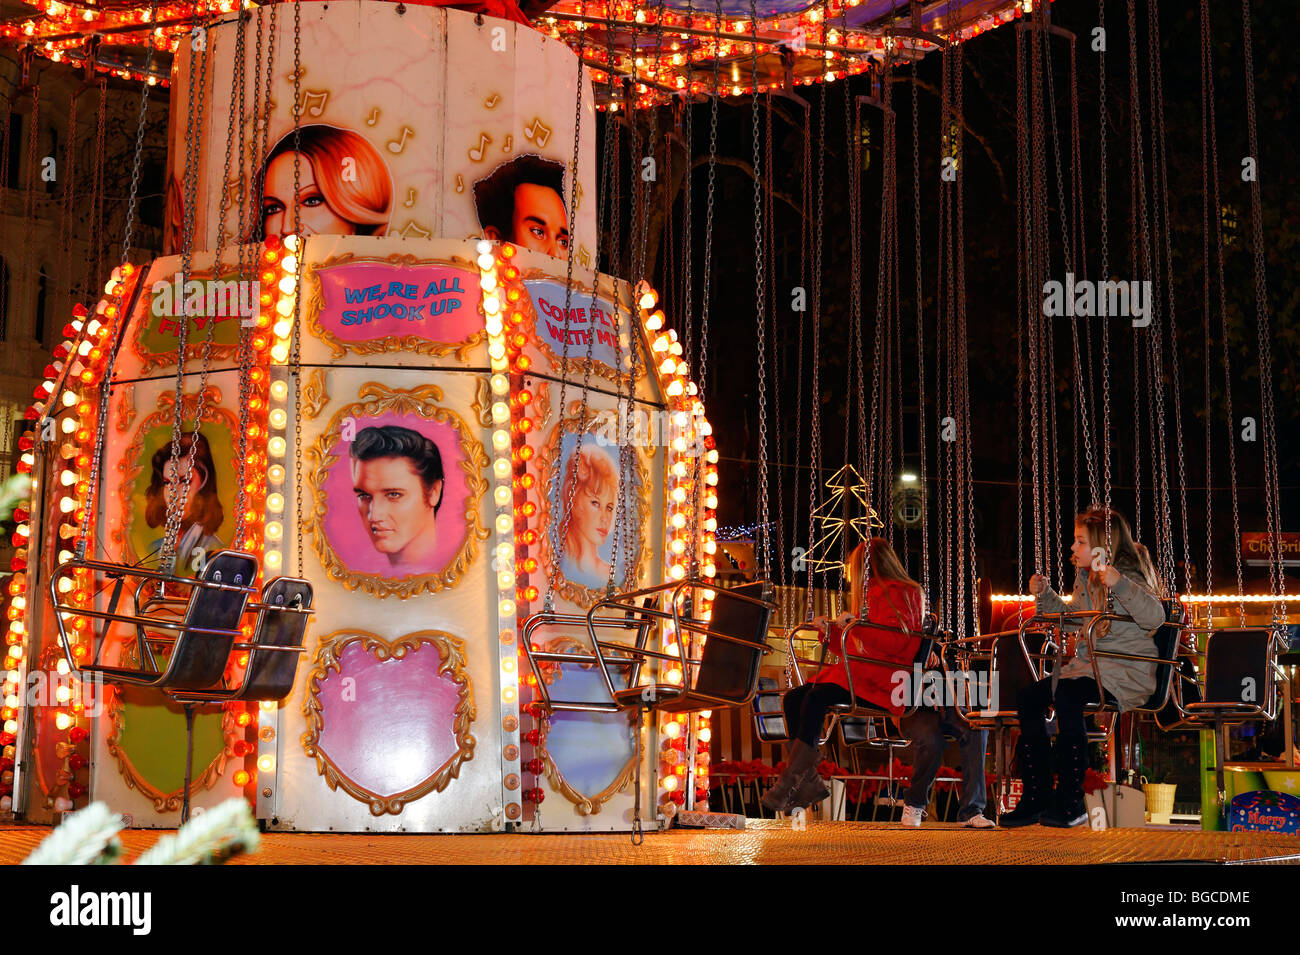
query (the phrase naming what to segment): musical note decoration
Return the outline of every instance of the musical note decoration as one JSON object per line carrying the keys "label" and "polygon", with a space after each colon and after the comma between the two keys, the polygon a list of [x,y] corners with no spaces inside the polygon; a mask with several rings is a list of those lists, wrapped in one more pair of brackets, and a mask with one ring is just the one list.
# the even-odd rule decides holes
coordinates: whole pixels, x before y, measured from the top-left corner
{"label": "musical note decoration", "polygon": [[524,128],[524,134],[527,139],[533,142],[540,148],[545,148],[553,131],[543,123],[540,119],[535,117],[531,124]]}
{"label": "musical note decoration", "polygon": [[329,90],[304,90],[302,108],[307,114],[313,117],[320,117],[323,113],[329,98]]}
{"label": "musical note decoration", "polygon": [[468,155],[471,161],[476,162],[480,162],[483,160],[487,147],[492,141],[490,136],[485,132],[480,134],[479,144],[475,147],[471,147],[468,151]]}
{"label": "musical note decoration", "polygon": [[403,207],[410,208],[415,204],[417,194],[417,190],[413,187],[408,187],[407,197],[403,203]]}
{"label": "musical note decoration", "polygon": [[396,155],[401,153],[405,146],[407,139],[414,135],[414,131],[408,126],[402,126],[400,133],[400,139],[387,142],[386,147],[390,153]]}
{"label": "musical note decoration", "polygon": [[455,191],[458,193],[463,193],[465,188],[464,180],[462,174],[456,174],[456,186]]}
{"label": "musical note decoration", "polygon": [[513,146],[513,135],[507,135],[504,140],[502,152],[505,153],[511,153]]}
{"label": "musical note decoration", "polygon": [[432,231],[421,226],[413,219],[407,222],[397,234],[405,238],[418,238],[427,239],[432,237]]}
{"label": "musical note decoration", "polygon": [[367,126],[374,126],[377,122],[381,113],[380,109],[378,107],[374,107],[371,113],[365,121]]}
{"label": "musical note decoration", "polygon": [[492,93],[484,102],[484,107],[488,109],[493,109],[501,100],[500,94],[496,93]]}

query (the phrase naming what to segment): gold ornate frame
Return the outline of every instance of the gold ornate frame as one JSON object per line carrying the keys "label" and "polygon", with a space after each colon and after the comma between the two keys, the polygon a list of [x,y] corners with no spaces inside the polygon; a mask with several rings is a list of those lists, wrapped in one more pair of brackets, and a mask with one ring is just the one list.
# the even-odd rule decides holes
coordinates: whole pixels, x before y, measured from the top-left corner
{"label": "gold ornate frame", "polygon": [[[316,760],[317,770],[331,790],[343,789],[350,796],[368,804],[372,815],[401,814],[406,804],[433,792],[442,792],[459,773],[462,764],[473,757],[476,741],[469,731],[476,716],[472,686],[466,671],[464,640],[441,631],[422,630],[389,641],[373,633],[355,629],[334,631],[319,642],[313,667],[309,673],[303,708],[308,728],[301,738],[306,754]],[[459,689],[459,699],[455,711],[454,731],[458,750],[449,760],[416,786],[392,796],[376,794],[347,777],[320,748],[319,741],[325,724],[319,696],[321,683],[331,671],[341,674],[341,656],[346,647],[358,642],[378,660],[398,659],[426,644],[436,648],[442,658],[438,675],[450,674]]]}
{"label": "gold ornate frame", "polygon": [[[423,385],[410,390],[393,389],[376,382],[367,382],[359,390],[360,401],[345,406],[335,413],[325,430],[305,453],[309,469],[306,476],[313,496],[313,506],[302,531],[312,537],[314,549],[329,577],[350,590],[360,589],[379,597],[396,596],[402,599],[421,592],[436,593],[453,585],[476,558],[478,540],[486,540],[489,534],[480,519],[481,500],[489,484],[482,474],[490,463],[482,443],[472,437],[468,424],[457,414],[436,404],[443,399],[443,391],[435,385]],[[394,580],[381,575],[353,571],[338,557],[323,531],[327,505],[325,484],[330,468],[340,460],[335,452],[341,420],[349,417],[374,416],[388,412],[419,415],[427,420],[449,424],[458,432],[462,456],[460,464],[466,480],[467,494],[463,515],[465,522],[465,539],[456,555],[441,571]]]}
{"label": "gold ornate frame", "polygon": [[[589,607],[606,596],[603,588],[590,588],[568,580],[561,569],[554,566],[554,557],[551,550],[551,522],[549,490],[551,486],[553,466],[563,466],[557,455],[564,433],[581,431],[590,435],[599,429],[601,412],[588,408],[586,420],[582,420],[582,401],[577,399],[570,404],[568,415],[562,415],[538,453],[539,538],[538,543],[544,579],[550,580],[553,569],[555,576],[555,593],[579,607]],[[645,453],[640,449],[634,449],[638,482],[637,509],[634,531],[639,552],[626,570],[622,580],[614,583],[621,589],[632,589],[649,573],[650,549],[643,540],[648,520],[652,493],[650,472]],[[563,505],[563,488],[561,479],[561,496]]]}
{"label": "gold ornate frame", "polygon": [[[589,796],[582,794],[568,782],[556,764],[548,748],[544,753],[546,776],[553,789],[575,804],[577,813],[584,816],[599,813],[604,803],[625,788],[635,771],[636,755],[635,747],[633,754],[611,783],[597,794]],[[587,644],[572,637],[560,636],[540,645],[546,652],[587,654],[591,652]],[[563,676],[556,664],[551,670],[542,669],[548,684]],[[629,711],[629,727],[635,726],[634,715]],[[584,669],[594,669],[594,664],[578,664]]]}
{"label": "gold ornate frame", "polygon": [[463,269],[473,283],[465,294],[474,302],[479,316],[483,317],[481,293],[477,294],[479,269],[472,261],[458,257],[444,258],[421,258],[408,253],[394,253],[387,256],[358,256],[351,253],[344,253],[304,267],[304,278],[309,284],[310,289],[306,302],[306,325],[311,334],[328,345],[334,358],[343,358],[349,351],[358,355],[386,354],[396,352],[408,352],[436,357],[452,355],[460,362],[466,361],[471,351],[486,340],[486,331],[481,327],[461,342],[439,342],[420,335],[391,336],[356,342],[342,340],[322,326],[320,315],[325,306],[323,287],[320,273],[334,267],[369,263],[384,264],[400,267],[438,266]]}
{"label": "gold ornate frame", "polygon": [[[144,345],[144,336],[149,327],[149,319],[152,315],[153,291],[151,286],[143,291],[138,301],[137,309],[143,309],[144,315],[137,312],[133,319],[134,329],[131,339],[132,351],[141,363],[141,372],[172,365],[181,366],[178,339],[176,349],[159,353],[149,352]],[[210,360],[219,363],[238,356],[238,344],[220,344],[213,341],[210,347]],[[202,358],[207,342],[207,331],[205,327],[198,340],[190,340],[187,335],[185,362]],[[192,269],[189,274],[189,280],[199,281],[217,280],[215,268]],[[237,263],[229,263],[233,280],[240,280]],[[225,320],[240,321],[240,316],[226,316]],[[164,276],[155,281],[169,281],[173,276]],[[168,317],[188,319],[187,315]],[[256,277],[258,271],[255,267],[251,274]],[[183,302],[185,292],[182,288],[181,293]],[[142,280],[147,277],[142,270]]]}
{"label": "gold ornate frame", "polygon": [[[557,276],[538,268],[521,270],[519,278],[515,280],[521,292],[519,303],[521,312],[525,317],[524,324],[530,337],[558,374],[584,375],[588,362],[583,345],[576,356],[571,352],[567,359],[551,347],[538,332],[538,316],[526,282],[545,280],[565,285],[565,276]],[[573,283],[573,301],[580,299],[589,302],[593,296],[627,310],[629,341],[640,335],[640,324],[637,318],[635,302],[613,283],[627,284],[601,276],[609,284],[610,288],[602,289],[598,278],[597,288],[575,279]],[[627,386],[630,373],[616,369],[593,357],[590,362],[592,373],[619,386]],[[646,360],[638,364],[637,383],[643,381],[647,373]],[[643,340],[641,347],[646,348]]]}
{"label": "gold ornate frame", "polygon": [[[120,688],[105,683],[103,690],[105,702],[105,713],[111,728],[105,744],[108,752],[116,760],[119,773],[129,788],[135,789],[152,801],[156,813],[179,811],[183,798],[183,788],[170,793],[164,793],[146,780],[135,767],[128,754],[117,742],[125,727],[125,715]],[[231,749],[233,743],[242,738],[244,729],[238,726],[232,709],[223,707],[222,728],[224,743],[222,750],[202,772],[195,775],[191,783],[191,794],[199,788],[212,789],[224,771],[227,762],[235,757]],[[132,638],[123,642],[123,655],[129,654],[136,641]]]}
{"label": "gold ornate frame", "polygon": [[[131,500],[133,486],[145,466],[141,458],[146,433],[161,425],[174,422],[175,397],[173,391],[163,390],[157,395],[156,410],[141,420],[116,467],[122,478],[119,484],[118,492],[121,520],[111,532],[111,539],[119,548],[124,563],[135,563],[140,559],[131,546],[131,533],[135,518]],[[221,390],[215,384],[204,387],[203,415],[198,424],[208,423],[226,427],[233,436],[239,434],[239,423],[235,413],[219,405],[222,399]],[[187,420],[194,418],[199,397],[197,393],[182,395],[182,417]],[[130,418],[134,419],[134,391],[123,395],[123,403],[130,399]],[[120,414],[119,421],[127,418],[125,407]],[[237,472],[238,460],[232,460],[231,465]],[[237,445],[232,450],[237,458]]]}

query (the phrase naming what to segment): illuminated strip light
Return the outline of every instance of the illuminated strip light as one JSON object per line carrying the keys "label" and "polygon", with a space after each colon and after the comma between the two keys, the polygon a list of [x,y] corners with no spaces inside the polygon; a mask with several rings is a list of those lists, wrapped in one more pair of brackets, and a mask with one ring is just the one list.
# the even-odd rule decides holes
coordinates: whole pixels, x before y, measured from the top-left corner
{"label": "illuminated strip light", "polygon": [[[15,554],[11,561],[9,624],[5,639],[4,676],[0,684],[0,745],[22,746],[18,738],[27,672],[24,648],[34,607],[27,604],[28,547],[34,536],[43,537],[47,520],[59,525],[54,539],[71,540],[76,534],[86,505],[97,407],[78,393],[79,388],[91,388],[101,380],[107,366],[107,339],[138,268],[128,263],[113,270],[93,316],[81,304],[74,305],[72,321],[65,327],[66,340],[56,347],[45,380],[36,392],[37,403],[29,408],[25,416],[36,428],[19,439],[21,454],[15,470],[29,476],[27,506],[16,509]],[[90,734],[77,723],[84,718],[84,701],[61,686],[56,702],[54,728],[69,735],[67,741],[55,744],[59,759],[71,757]],[[48,515],[41,521],[35,509],[40,497],[36,441],[53,444],[64,463],[58,473]],[[48,807],[63,812],[73,808],[73,801],[88,790],[76,780],[76,764],[59,774],[68,795],[48,799]],[[89,606],[89,580],[82,570],[60,590],[72,606]],[[83,660],[89,651],[81,638],[90,621],[74,614],[69,621],[73,632],[69,639],[74,659]],[[13,805],[13,783],[0,783],[0,811],[9,811]],[[76,417],[67,414],[53,434],[44,434],[59,415],[75,409]],[[62,676],[70,671],[62,658],[56,667]],[[58,560],[71,559],[71,551],[60,550]],[[55,395],[61,379],[64,389]]]}
{"label": "illuminated strip light", "polygon": [[[249,401],[252,405],[248,430],[246,479],[245,550],[258,558],[262,581],[282,575],[288,538],[287,471],[290,384],[287,363],[292,340],[293,302],[299,287],[299,273],[303,244],[301,237],[293,235],[266,237],[259,259],[258,310],[251,339],[252,361]],[[249,704],[256,738],[242,770],[232,773],[232,783],[243,790],[252,785],[258,818],[273,818],[280,729],[279,702],[262,700],[258,705]],[[257,525],[264,515],[265,521],[259,534]]]}
{"label": "illuminated strip light", "polygon": [[[491,242],[481,239],[476,247],[480,280],[481,298],[491,371],[492,450],[494,551],[496,558],[498,649],[500,686],[502,802],[505,822],[516,823],[522,816],[519,717],[519,689],[517,632],[518,614],[515,586],[515,500],[511,452],[513,445],[509,402],[511,357],[504,324],[501,285],[497,275],[498,261]],[[514,253],[502,248],[502,261]]]}
{"label": "illuminated strip light", "polygon": [[[1032,603],[1036,601],[1035,595],[1025,594],[993,594],[991,598],[991,603]],[[1073,598],[1072,594],[1060,595],[1060,599],[1064,602],[1069,603]]]}
{"label": "illuminated strip light", "polygon": [[1180,595],[1179,600],[1185,604],[1233,604],[1244,603],[1263,604],[1267,603],[1300,601],[1300,594],[1283,594],[1279,595],[1265,594],[1233,595]]}

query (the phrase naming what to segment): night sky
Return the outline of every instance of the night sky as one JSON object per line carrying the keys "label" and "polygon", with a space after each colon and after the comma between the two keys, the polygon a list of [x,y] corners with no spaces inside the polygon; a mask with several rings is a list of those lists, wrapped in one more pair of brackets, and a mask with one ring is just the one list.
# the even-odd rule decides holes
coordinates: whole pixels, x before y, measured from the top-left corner
{"label": "night sky", "polygon": [[[1158,4],[1174,287],[1174,324],[1181,374],[1183,462],[1173,435],[1173,382],[1168,358],[1160,383],[1141,377],[1142,399],[1134,406],[1133,330],[1124,319],[1082,319],[1079,332],[1099,356],[1100,322],[1110,321],[1113,504],[1140,524],[1140,539],[1153,544],[1154,499],[1150,482],[1155,455],[1165,453],[1173,486],[1176,560],[1184,561],[1178,488],[1185,484],[1190,558],[1202,593],[1206,539],[1206,428],[1200,24],[1197,4]],[[1017,337],[1022,323],[1017,302],[1015,27],[1006,26],[972,40],[964,50],[964,157],[965,261],[978,567],[998,591],[1017,591],[1026,583],[1017,579]],[[710,339],[706,394],[722,457],[720,525],[751,524],[759,511],[753,179],[748,170],[752,139],[750,102],[726,101],[719,110]],[[1300,481],[1300,458],[1290,440],[1298,415],[1296,281],[1291,266],[1300,229],[1296,184],[1294,10],[1289,4],[1256,3],[1252,14],[1261,180],[1284,530],[1299,530],[1293,492]],[[861,283],[867,364],[858,369],[849,358],[850,249],[844,84],[798,90],[813,103],[813,162],[824,161],[825,206],[818,225],[824,244],[821,374],[823,479],[845,462],[845,396],[855,375],[868,375],[876,307],[883,136],[879,112],[865,108]],[[1265,530],[1261,481],[1262,441],[1240,441],[1242,417],[1259,417],[1260,397],[1249,192],[1240,175],[1247,139],[1240,4],[1210,3],[1225,257],[1224,278],[1242,531]],[[802,186],[803,131],[794,112],[778,100],[773,129],[773,297],[781,370],[768,355],[771,516],[784,520],[786,544],[806,543],[811,389],[809,357],[795,367],[799,318],[789,309],[804,253],[797,204]],[[898,230],[903,374],[885,379],[904,404],[905,461],[915,471],[918,421],[927,428],[929,506],[949,490],[933,480],[940,417],[933,381],[940,316],[937,309],[940,55],[932,52],[918,67],[923,276],[927,377],[924,412],[918,410],[912,168],[911,66],[892,74],[898,129]],[[1143,279],[1130,259],[1135,215],[1131,177],[1127,4],[1105,4],[1110,272],[1114,278]],[[1053,22],[1079,36],[1077,73],[1087,273],[1098,274],[1099,56],[1091,48],[1097,2],[1061,0],[1052,6]],[[1217,280],[1212,294],[1210,396],[1215,591],[1235,590],[1235,568]],[[1071,508],[1089,503],[1084,462],[1075,463],[1069,319],[1054,324],[1062,535],[1069,541]],[[1052,58],[1064,173],[1069,188],[1068,43],[1056,38]],[[680,281],[682,196],[673,207],[673,252],[660,247],[654,279],[671,304]],[[698,327],[704,255],[706,167],[694,170],[695,321]],[[1150,187],[1149,45],[1145,2],[1137,2],[1138,66]],[[1064,279],[1055,179],[1050,167],[1047,182],[1053,222],[1050,277]],[[1164,392],[1168,435],[1163,451],[1150,441],[1152,385]],[[694,155],[706,157],[709,106],[694,107]],[[1266,590],[1266,570],[1246,568],[1247,592]],[[816,124],[822,95],[827,96],[824,146],[818,145]],[[918,577],[919,534],[908,539],[912,572]],[[797,447],[795,404],[801,389],[805,414]],[[853,95],[871,93],[868,76],[848,85]],[[777,467],[784,468],[784,506],[776,502]],[[1031,476],[1026,456],[1020,471],[1027,503]],[[781,391],[781,419],[772,411],[773,383]],[[1026,550],[1033,548],[1026,509]]]}

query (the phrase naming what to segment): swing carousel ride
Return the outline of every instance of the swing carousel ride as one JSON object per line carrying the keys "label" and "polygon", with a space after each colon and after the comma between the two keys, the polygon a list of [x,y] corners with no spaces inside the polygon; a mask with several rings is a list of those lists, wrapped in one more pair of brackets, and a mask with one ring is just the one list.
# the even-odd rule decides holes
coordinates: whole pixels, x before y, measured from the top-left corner
{"label": "swing carousel ride", "polygon": [[[919,511],[922,582],[937,612],[932,628],[968,653],[980,638],[973,490],[960,176],[941,187],[938,316],[921,315],[920,200],[917,204],[916,380],[903,375],[895,111],[889,71],[934,53],[943,59],[943,128],[961,115],[962,43],[1006,23],[1017,29],[1023,343],[1021,439],[1031,439],[1033,568],[1059,581],[1061,511],[1052,333],[1035,292],[1058,265],[1086,274],[1076,90],[1067,134],[1052,97],[1049,5],[1029,0],[601,3],[578,0],[450,6],[358,0],[256,4],[30,0],[31,11],[0,26],[0,41],[21,51],[21,95],[38,108],[40,62],[76,64],[91,89],[107,76],[140,84],[133,168],[109,171],[131,185],[122,254],[97,303],[77,306],[31,406],[19,469],[30,477],[30,501],[20,508],[5,667],[3,810],[46,825],[89,800],[104,801],[138,827],[173,828],[190,810],[243,796],[269,830],[428,832],[632,831],[711,804],[710,743],[721,715],[754,699],[769,638],[827,608],[827,576],[859,536],[906,504],[902,388],[953,414],[958,432],[932,453],[945,494]],[[812,298],[793,361],[818,385],[824,165],[813,138],[827,128],[828,91],[812,106],[798,87],[871,74],[873,96],[843,97],[846,129],[880,116],[885,164],[874,324],[863,320],[862,182],[850,176],[849,408],[840,491],[864,508],[827,538],[819,482],[785,493],[780,447],[769,492],[768,403],[779,421],[784,398],[757,361],[759,440],[754,573],[739,587],[720,576],[718,452],[706,411],[718,101],[752,101],[757,351],[779,364],[771,257],[772,100],[796,105],[802,124],[802,271]],[[692,317],[689,178],[682,240],[685,289],[664,302],[646,275],[650,192],[637,174],[620,202],[621,161],[641,173],[642,128],[617,114],[647,110],[653,146],[662,107],[698,102],[711,113],[701,313]],[[1093,386],[1073,422],[1093,501],[1111,499],[1109,344],[1071,323],[1074,372]],[[163,256],[142,262],[131,256],[146,103],[157,85],[170,88]],[[1173,409],[1151,388],[1152,437],[1182,432],[1172,316],[1166,309],[1145,341],[1147,368],[1174,376]],[[1187,550],[1186,481],[1158,456],[1154,555],[1175,597],[1174,501],[1179,500]],[[1139,253],[1158,295],[1170,294],[1168,210],[1156,203]],[[787,579],[784,505],[807,499],[807,580]],[[1184,724],[1219,725],[1237,713],[1195,709],[1176,678],[1164,682]],[[800,390],[794,410],[815,475],[829,457]],[[1265,410],[1271,532],[1277,533],[1276,441]],[[1274,601],[1272,619],[1253,630],[1272,654],[1286,606]],[[36,674],[52,689],[42,706],[19,698]],[[1261,384],[1272,373],[1261,284]],[[1062,241],[1047,198],[1054,157]],[[1222,620],[1203,602],[1199,640]],[[927,487],[926,436],[920,428],[919,488]],[[608,113],[598,162],[596,110]],[[1098,275],[1111,275],[1104,231]],[[944,146],[960,169],[961,135]],[[927,323],[938,362],[924,360]]]}

